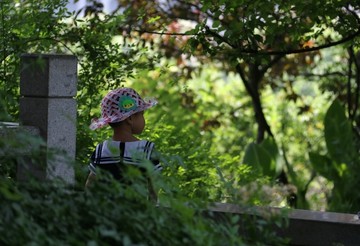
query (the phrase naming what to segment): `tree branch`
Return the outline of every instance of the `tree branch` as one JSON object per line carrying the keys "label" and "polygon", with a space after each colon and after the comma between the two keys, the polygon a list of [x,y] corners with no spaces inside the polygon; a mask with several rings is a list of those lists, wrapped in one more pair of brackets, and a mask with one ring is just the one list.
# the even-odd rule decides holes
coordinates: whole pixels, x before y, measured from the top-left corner
{"label": "tree branch", "polygon": [[356,75],[355,79],[356,83],[355,100],[355,102],[354,115],[355,117],[359,106],[359,101],[360,85],[360,66],[359,62],[355,56],[354,57],[354,62],[356,69]]}
{"label": "tree branch", "polygon": [[252,89],[246,77],[244,72],[239,63],[236,66],[236,70],[237,72],[240,76],[245,86],[245,87],[252,98],[254,97],[254,94]]}
{"label": "tree branch", "polygon": [[321,74],[307,73],[301,73],[298,75],[305,77],[323,77],[334,76],[338,76],[342,77],[346,76],[346,74],[339,72],[330,72],[328,73]]}
{"label": "tree branch", "polygon": [[[257,85],[258,83],[261,79],[263,75],[264,74],[260,74],[259,70],[256,70],[255,67],[258,67],[254,64],[251,65],[255,68],[252,72],[254,74],[248,76],[253,77],[249,81],[246,77],[244,72],[239,63],[236,66],[236,70],[239,74],[242,79],[246,89],[250,96],[252,100],[255,116],[256,123],[258,124],[257,138],[256,142],[261,143],[264,139],[264,135],[266,131],[269,135],[269,136],[273,137],[273,135],[270,127],[268,124],[264,114]],[[250,82],[255,84],[255,86],[251,86]]]}
{"label": "tree branch", "polygon": [[283,55],[276,55],[267,65],[260,70],[263,74],[264,73],[270,68],[278,62],[285,56]]}
{"label": "tree branch", "polygon": [[353,120],[354,115],[352,111],[352,103],[351,86],[352,70],[352,66],[354,59],[353,47],[351,45],[348,49],[349,56],[348,65],[347,91],[347,98],[348,110],[348,114],[350,119]]}
{"label": "tree branch", "polygon": [[[236,50],[239,54],[244,53],[242,54],[263,55],[281,55],[283,56],[291,54],[296,54],[316,51],[336,46],[345,43],[354,39],[355,37],[360,36],[360,29],[354,33],[338,41],[330,42],[326,44],[313,47],[306,48],[300,49],[280,50],[268,51],[264,50],[246,49],[237,48],[236,46],[232,44],[223,37],[215,32],[214,32],[207,28],[207,32],[213,37],[215,37],[219,39],[223,42],[227,44],[232,48]],[[141,33],[145,33],[161,35],[182,36],[196,36],[199,34],[178,33],[164,32],[150,31],[144,30],[137,29],[133,30]]]}

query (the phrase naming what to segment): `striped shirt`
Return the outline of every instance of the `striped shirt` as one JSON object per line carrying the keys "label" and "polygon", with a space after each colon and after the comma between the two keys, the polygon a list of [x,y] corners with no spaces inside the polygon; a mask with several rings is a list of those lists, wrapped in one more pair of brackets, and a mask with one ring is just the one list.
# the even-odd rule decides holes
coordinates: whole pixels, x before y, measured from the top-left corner
{"label": "striped shirt", "polygon": [[154,149],[154,143],[149,141],[143,140],[136,141],[132,142],[124,142],[109,140],[107,140],[97,145],[90,159],[89,169],[91,173],[96,174],[96,169],[99,168],[109,171],[115,179],[122,180],[123,176],[123,172],[127,165],[138,166],[141,170],[141,166],[143,166],[144,160],[150,160],[154,167],[154,171],[161,171],[162,167]]}

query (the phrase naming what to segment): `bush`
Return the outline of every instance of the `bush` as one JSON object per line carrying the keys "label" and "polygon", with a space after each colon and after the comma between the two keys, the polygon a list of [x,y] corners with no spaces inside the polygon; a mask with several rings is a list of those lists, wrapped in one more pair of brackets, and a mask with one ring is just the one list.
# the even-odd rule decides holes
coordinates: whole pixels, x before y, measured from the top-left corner
{"label": "bush", "polygon": [[41,184],[36,182],[15,187],[8,180],[1,178],[1,214],[0,231],[2,235],[0,241],[2,245],[25,245],[29,244],[44,245],[59,245],[63,244],[78,245],[168,245],[224,245],[241,244],[241,239],[226,226],[219,226],[212,220],[202,216],[200,206],[194,203],[188,204],[173,201],[170,207],[159,207],[150,202],[142,195],[141,186],[124,187],[110,180],[105,183],[99,182],[90,190],[84,192],[72,190],[58,183],[51,183]]}
{"label": "bush", "polygon": [[[160,204],[157,205],[147,199],[147,181],[139,172],[135,172],[130,175],[132,185],[123,185],[113,179],[105,173],[100,173],[99,181],[87,190],[80,189],[76,186],[68,186],[62,180],[40,181],[33,179],[28,182],[18,182],[2,172],[0,176],[0,235],[0,245],[61,245],[65,244],[74,245],[137,245],[241,245],[274,242],[279,245],[284,239],[277,238],[272,226],[275,222],[272,217],[268,220],[259,220],[231,215],[230,213],[219,218],[218,214],[209,211],[210,204],[202,197],[193,197],[189,200],[188,194],[182,190],[178,180],[170,176],[160,176],[154,179],[156,187],[160,190]],[[13,139],[24,143],[31,141],[37,144],[36,138],[21,134]],[[246,230],[246,238],[238,235],[241,228]],[[39,152],[29,152],[29,157],[36,156]],[[18,153],[13,144],[14,151],[8,153]]]}

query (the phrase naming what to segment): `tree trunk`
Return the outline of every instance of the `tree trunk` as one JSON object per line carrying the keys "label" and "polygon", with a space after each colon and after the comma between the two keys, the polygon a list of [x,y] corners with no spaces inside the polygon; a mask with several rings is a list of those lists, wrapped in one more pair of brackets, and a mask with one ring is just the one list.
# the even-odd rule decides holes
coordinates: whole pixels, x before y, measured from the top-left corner
{"label": "tree trunk", "polygon": [[255,115],[255,119],[258,126],[256,142],[260,143],[264,140],[265,136],[265,132],[269,134],[269,136],[273,137],[270,126],[268,125],[267,121],[263,112],[260,96],[259,89],[259,85],[264,75],[265,71],[259,69],[257,64],[256,63],[252,64],[249,64],[249,74],[246,78],[245,74],[239,63],[236,67],[237,72],[238,72],[242,79],[244,84],[247,91],[251,97],[253,105]]}

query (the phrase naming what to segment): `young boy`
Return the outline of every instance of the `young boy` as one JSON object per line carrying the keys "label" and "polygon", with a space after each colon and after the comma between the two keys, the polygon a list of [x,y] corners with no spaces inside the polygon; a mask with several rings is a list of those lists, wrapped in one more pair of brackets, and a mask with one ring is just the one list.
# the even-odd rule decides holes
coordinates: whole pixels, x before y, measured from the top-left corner
{"label": "young boy", "polygon": [[[101,108],[102,118],[92,120],[90,128],[94,130],[110,124],[113,131],[113,135],[111,139],[98,144],[90,159],[89,168],[90,172],[85,185],[87,188],[96,178],[96,169],[99,168],[110,172],[114,178],[122,182],[126,179],[124,171],[128,165],[140,167],[144,160],[149,160],[154,166],[154,171],[161,171],[161,166],[154,150],[154,143],[144,140],[140,140],[134,135],[141,134],[145,126],[145,120],[143,114],[145,110],[154,106],[157,102],[154,100],[144,101],[136,91],[130,88],[121,88],[110,91],[104,98],[101,103]],[[156,195],[150,181],[149,189],[150,195],[152,199],[156,199]]]}

